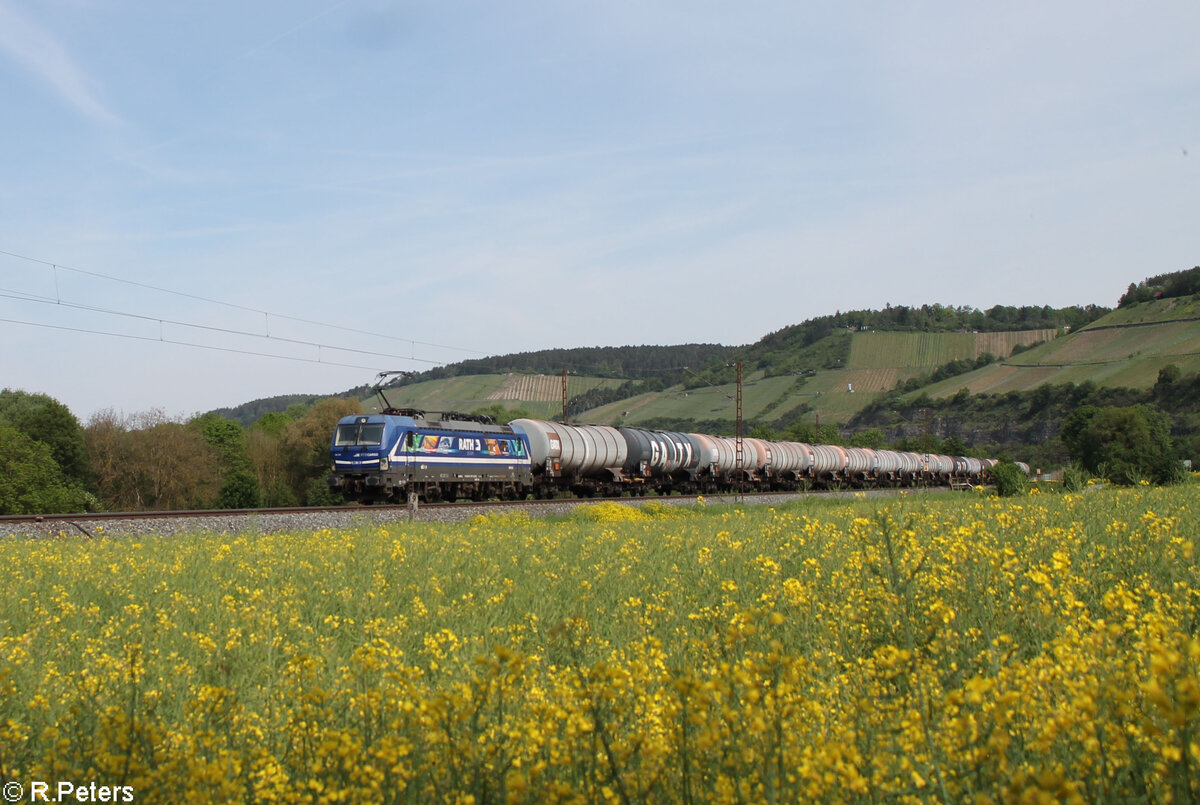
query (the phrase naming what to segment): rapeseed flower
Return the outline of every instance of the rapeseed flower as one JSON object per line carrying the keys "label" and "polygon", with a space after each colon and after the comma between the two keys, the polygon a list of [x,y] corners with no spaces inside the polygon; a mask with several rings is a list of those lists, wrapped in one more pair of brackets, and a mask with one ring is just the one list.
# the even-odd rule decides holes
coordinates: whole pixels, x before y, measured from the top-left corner
{"label": "rapeseed flower", "polygon": [[0,546],[9,575],[0,642],[0,768],[6,779],[88,779],[133,786],[139,800],[543,802],[648,801],[1096,801],[1146,797],[1175,801],[1200,796],[1200,640],[1200,584],[1193,558],[1199,491],[1193,486],[1089,490],[1086,495],[814,500],[770,508],[595,505],[556,522],[510,513],[452,526],[415,524],[271,535],[196,534],[185,538],[10,540]]}

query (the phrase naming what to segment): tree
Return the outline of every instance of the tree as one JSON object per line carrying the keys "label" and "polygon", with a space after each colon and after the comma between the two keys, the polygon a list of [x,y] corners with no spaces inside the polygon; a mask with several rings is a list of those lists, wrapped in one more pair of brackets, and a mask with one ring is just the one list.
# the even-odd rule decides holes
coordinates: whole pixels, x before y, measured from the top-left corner
{"label": "tree", "polygon": [[998,462],[991,470],[991,474],[996,486],[997,495],[1005,497],[1017,495],[1025,492],[1028,487],[1028,479],[1018,466],[1009,458]]}
{"label": "tree", "polygon": [[210,412],[194,418],[188,423],[219,456],[222,479],[222,487],[216,503],[221,508],[247,508],[258,507],[260,498],[258,480],[255,475],[247,452],[245,431],[238,422],[223,418],[215,413]]}
{"label": "tree", "polygon": [[90,419],[84,431],[84,443],[94,475],[95,488],[106,510],[132,510],[137,497],[133,475],[129,470],[132,459],[132,439],[129,435],[129,419],[109,409],[96,412]]}
{"label": "tree", "polygon": [[1200,292],[1200,266],[1186,270],[1150,277],[1137,284],[1130,284],[1126,292],[1118,301],[1118,307],[1124,307],[1129,305],[1156,299],[1188,296]]}
{"label": "tree", "polygon": [[853,434],[849,441],[850,446],[866,448],[877,450],[882,449],[886,446],[886,437],[882,430],[876,428],[873,428]]}
{"label": "tree", "polygon": [[[537,418],[527,409],[519,407],[515,408],[508,408],[504,403],[498,402],[486,406],[474,409],[471,413],[476,415],[493,417],[499,424],[506,424],[516,419],[530,419]],[[572,398],[571,403],[575,402],[579,398]]]}
{"label": "tree", "polygon": [[243,428],[235,421],[223,418],[211,412],[193,418],[188,424],[200,433],[205,442],[214,448],[220,455],[222,464],[227,473],[249,468],[245,447],[245,434]]}
{"label": "tree", "polygon": [[283,448],[283,429],[276,431],[274,427],[274,420],[268,421],[265,426],[261,426],[262,420],[248,429],[246,433],[246,452],[257,481],[260,498],[260,505],[273,506],[287,506],[298,505],[300,501],[290,486],[287,461]]}
{"label": "tree", "polygon": [[969,454],[969,449],[959,436],[951,435],[942,440],[939,452],[946,455],[955,456],[964,456]]}
{"label": "tree", "polygon": [[207,444],[202,437],[182,423],[162,420],[149,428],[135,432],[135,466],[141,469],[141,497],[146,509],[180,509],[211,508],[215,503],[221,481],[220,457],[218,452]]}
{"label": "tree", "polygon": [[227,476],[219,494],[217,502],[218,507],[224,509],[247,509],[256,508],[261,505],[261,500],[257,476],[249,470],[238,470]]}
{"label": "tree", "polygon": [[1176,364],[1171,363],[1161,368],[1158,374],[1156,382],[1156,389],[1160,389],[1171,386],[1179,381],[1181,376],[1181,371]]}
{"label": "tree", "polygon": [[786,430],[783,436],[784,440],[815,444],[828,444],[839,445],[843,443],[838,426],[834,424],[827,424],[818,426],[808,422],[801,422],[793,425]]}
{"label": "tree", "polygon": [[287,426],[293,419],[284,413],[278,412],[270,412],[263,414],[250,428],[257,429],[269,434],[280,437]]}
{"label": "tree", "polygon": [[1029,405],[1025,416],[1031,417],[1044,410],[1054,401],[1054,388],[1047,384],[1042,384],[1035,387],[1029,394]]}
{"label": "tree", "polygon": [[49,448],[51,457],[68,481],[86,486],[91,482],[87,454],[83,441],[82,427],[76,418],[65,405],[46,395],[6,389],[0,392],[0,420],[24,434],[29,439],[44,444]]}
{"label": "tree", "polygon": [[1155,402],[1169,410],[1178,407],[1177,401],[1195,400],[1194,390],[1187,387],[1192,384],[1182,382],[1182,373],[1178,366],[1172,363],[1164,366],[1160,369],[1152,391]]}
{"label": "tree", "polygon": [[1092,422],[1101,409],[1093,405],[1082,405],[1075,409],[1065,420],[1060,434],[1060,438],[1073,460],[1082,467],[1095,468],[1100,461],[1096,453],[1096,446],[1089,433]]}
{"label": "tree", "polygon": [[215,505],[221,485],[220,454],[194,429],[167,419],[160,410],[132,416],[121,416],[109,410],[94,414],[85,430],[85,441],[96,476],[96,490],[110,510],[149,510],[207,508]]}
{"label": "tree", "polygon": [[1165,413],[1147,403],[1132,406],[1098,408],[1084,405],[1067,418],[1061,436],[1073,459],[1085,470],[1119,484],[1130,485],[1145,480],[1160,484],[1178,481],[1183,472],[1172,445],[1170,434],[1170,421]]}
{"label": "tree", "polygon": [[329,398],[318,402],[304,415],[288,425],[283,434],[281,446],[289,477],[289,486],[301,502],[308,504],[329,504],[341,501],[328,493],[324,480],[330,465],[330,447],[334,430],[338,421],[344,416],[362,413],[362,407],[360,401],[351,399]]}
{"label": "tree", "polygon": [[42,442],[30,440],[22,430],[0,422],[0,514],[28,514],[76,512],[87,510],[94,501],[82,488],[68,480],[54,459],[51,448]]}

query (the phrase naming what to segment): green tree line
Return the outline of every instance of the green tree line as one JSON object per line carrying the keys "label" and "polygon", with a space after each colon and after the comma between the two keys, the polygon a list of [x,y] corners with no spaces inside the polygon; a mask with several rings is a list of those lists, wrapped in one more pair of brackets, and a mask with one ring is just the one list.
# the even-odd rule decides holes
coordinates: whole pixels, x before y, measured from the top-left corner
{"label": "green tree line", "polygon": [[1151,300],[1165,298],[1176,298],[1200,294],[1200,265],[1187,270],[1158,275],[1148,278],[1137,284],[1130,284],[1126,292],[1118,301],[1118,307],[1124,307]]}
{"label": "green tree line", "polygon": [[212,412],[183,421],[170,419],[160,411],[127,414],[101,410],[82,425],[66,406],[46,395],[6,389],[0,393],[0,514],[53,513],[92,511],[129,511],[307,505],[335,502],[323,481],[329,468],[329,441],[338,418],[363,411],[358,399],[332,398],[290,406],[286,412],[268,412],[248,427]]}
{"label": "green tree line", "polygon": [[810,345],[839,329],[914,332],[943,332],[964,330],[984,332],[1017,331],[1043,329],[1076,328],[1092,322],[1112,311],[1107,308],[1093,305],[1056,308],[1049,306],[1011,306],[999,305],[983,310],[968,306],[946,306],[934,303],[916,307],[887,305],[883,310],[854,310],[816,318],[771,333],[758,342],[758,346],[773,348],[786,344]]}
{"label": "green tree line", "polygon": [[685,373],[685,367],[695,368],[724,360],[734,349],[730,347],[708,344],[687,344],[676,346],[637,346],[554,349],[474,359],[431,369],[416,375],[402,382],[411,383],[465,375],[519,373],[555,375],[565,370],[577,374],[594,376],[633,379],[653,378],[666,379],[669,386]]}

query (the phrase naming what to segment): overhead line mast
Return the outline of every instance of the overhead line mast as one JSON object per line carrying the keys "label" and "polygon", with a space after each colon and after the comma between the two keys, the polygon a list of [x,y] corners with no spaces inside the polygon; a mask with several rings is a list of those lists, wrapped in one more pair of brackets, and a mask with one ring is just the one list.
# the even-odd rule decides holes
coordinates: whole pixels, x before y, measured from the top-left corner
{"label": "overhead line mast", "polygon": [[562,423],[569,423],[568,400],[568,370],[562,369]]}
{"label": "overhead line mast", "polygon": [[739,360],[736,364],[736,401],[735,405],[736,417],[736,433],[735,444],[736,466],[738,481],[738,493],[737,500],[740,504],[744,499],[744,434],[743,411],[743,363]]}

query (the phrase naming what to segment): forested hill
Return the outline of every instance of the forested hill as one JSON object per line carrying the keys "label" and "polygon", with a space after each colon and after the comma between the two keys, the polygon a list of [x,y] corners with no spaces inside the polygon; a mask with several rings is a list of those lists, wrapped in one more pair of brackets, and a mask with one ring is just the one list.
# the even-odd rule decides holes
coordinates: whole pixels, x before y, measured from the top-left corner
{"label": "forested hill", "polygon": [[[854,310],[816,318],[772,332],[751,345],[688,344],[673,346],[634,346],[551,349],[478,358],[431,369],[399,381],[397,385],[406,386],[469,376],[517,374],[556,376],[565,370],[573,375],[622,381],[617,387],[608,384],[581,397],[578,404],[594,406],[628,395],[677,386],[690,389],[733,382],[733,363],[741,361],[747,372],[758,372],[767,377],[845,368],[853,333],[867,331],[913,332],[917,333],[1026,331],[1039,330],[1076,330],[1111,311],[1097,306],[1054,308],[1047,306],[997,306],[984,310],[934,304],[917,307],[888,306],[881,310]],[[222,410],[217,413],[248,425],[268,410],[283,410],[294,398],[261,400],[236,408]],[[358,387],[337,396],[370,397],[368,387]]]}
{"label": "forested hill", "polygon": [[[996,306],[983,311],[970,307],[954,307],[935,304],[918,307],[889,306],[882,310],[856,310],[815,318],[773,332],[752,345],[736,347],[707,344],[691,344],[679,346],[638,346],[553,349],[475,359],[431,369],[414,376],[410,383],[468,375],[513,373],[558,374],[564,370],[581,375],[627,379],[658,379],[667,384],[684,381],[706,368],[711,373],[738,359],[771,373],[792,371],[805,350],[840,331],[862,330],[936,332],[965,330],[983,332],[1079,328],[1112,311],[1094,305],[1056,309],[1048,306]],[[810,355],[799,363],[813,363]],[[831,360],[818,356],[817,364]]]}
{"label": "forested hill", "polygon": [[991,332],[1048,329],[1075,329],[1092,322],[1111,312],[1109,308],[1092,305],[1055,308],[1048,306],[995,306],[984,311],[969,307],[956,307],[933,304],[919,307],[888,306],[881,310],[855,310],[812,319],[771,333],[758,342],[758,347],[773,348],[789,345],[807,346],[839,329],[922,332],[939,332],[965,330],[980,332]]}
{"label": "forested hill", "polygon": [[434,380],[465,375],[523,373],[555,375],[565,370],[572,373],[597,377],[632,379],[657,378],[667,380],[692,369],[728,359],[735,348],[709,344],[688,344],[677,346],[637,346],[554,349],[473,359],[428,370],[413,377],[412,382]]}
{"label": "forested hill", "polygon": [[[1031,306],[995,306],[984,311],[969,307],[956,307],[933,304],[919,307],[888,306],[881,310],[854,310],[816,318],[770,333],[756,343],[739,351],[736,359],[771,376],[818,368],[833,369],[844,367],[850,346],[849,334],[866,331],[907,332],[1002,332],[1063,329],[1072,330],[1097,320],[1112,310],[1094,305],[1059,308]],[[727,370],[717,369],[704,378],[709,382],[724,379]]]}

